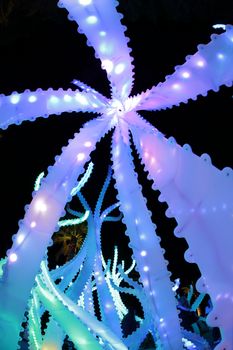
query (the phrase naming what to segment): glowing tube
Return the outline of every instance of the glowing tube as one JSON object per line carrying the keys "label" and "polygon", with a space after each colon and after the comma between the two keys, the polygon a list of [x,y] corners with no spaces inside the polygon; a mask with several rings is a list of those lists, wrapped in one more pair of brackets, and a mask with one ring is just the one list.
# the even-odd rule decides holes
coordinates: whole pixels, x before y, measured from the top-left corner
{"label": "glowing tube", "polygon": [[[54,166],[50,171],[40,188],[36,193],[30,206],[27,211],[24,219],[21,223],[20,229],[29,232],[26,240],[27,244],[21,244],[20,248],[17,252],[17,261],[13,263],[9,261],[4,267],[4,271],[0,291],[0,307],[1,311],[0,320],[0,329],[4,330],[4,335],[1,346],[10,350],[15,350],[20,331],[20,327],[30,291],[33,285],[35,277],[52,235],[66,203],[70,198],[70,192],[77,180],[77,178],[83,170],[84,165],[88,159],[90,153],[94,148],[96,143],[108,130],[108,122],[102,118],[89,122],[75,137],[65,149],[63,153],[57,160]],[[83,144],[85,140],[91,138],[93,146],[85,151],[86,157],[80,163],[76,159],[76,155],[83,151]],[[30,222],[35,222],[36,226],[32,230],[30,227]],[[25,273],[25,266],[27,266],[27,273]],[[12,249],[14,252],[14,244]],[[67,184],[64,186],[60,185]]]}
{"label": "glowing tube", "polygon": [[[182,349],[181,334],[176,308],[176,303],[161,248],[155,234],[155,228],[151,221],[149,212],[146,207],[145,202],[135,176],[132,163],[129,146],[124,142],[117,128],[113,138],[113,149],[118,146],[120,150],[119,154],[113,153],[113,165],[114,175],[118,192],[118,198],[121,203],[121,210],[124,216],[124,222],[126,225],[131,244],[139,273],[147,295],[148,301],[153,311],[155,326],[158,330],[160,337],[161,344],[166,348]],[[161,328],[158,321],[161,317],[165,320],[166,326]],[[147,250],[147,255],[143,260],[140,254],[141,250]],[[124,171],[125,176],[123,181],[118,181],[119,175]]]}
{"label": "glowing tube", "polygon": [[194,99],[199,95],[204,95],[211,90],[217,91],[221,85],[231,85],[233,78],[233,68],[232,64],[233,56],[233,26],[226,26],[226,32],[214,36],[209,44],[205,45],[200,45],[198,52],[192,56],[188,58],[184,64],[178,67],[176,71],[170,76],[166,77],[166,81],[152,88],[152,89],[141,95],[142,100],[138,109],[155,110],[170,108],[183,102],[187,102],[190,99]]}
{"label": "glowing tube", "polygon": [[[229,175],[230,171],[221,171],[212,166],[207,156],[201,157],[196,156],[187,146],[181,147],[175,143],[173,139],[167,139],[158,133],[152,131],[148,132],[143,131],[138,128],[132,129],[134,141],[141,158],[150,177],[154,182],[153,187],[161,191],[161,200],[166,201],[169,207],[167,215],[175,217],[178,225],[175,231],[176,236],[185,238],[189,246],[184,258],[189,262],[197,263],[202,275],[197,284],[197,288],[200,293],[209,293],[213,304],[213,309],[207,317],[207,322],[212,326],[220,327],[222,338],[221,346],[233,343],[233,335],[231,331],[233,324],[233,305],[231,300],[233,293],[233,274],[231,266],[233,266],[232,241],[233,222],[232,215],[233,204],[232,200],[233,178]],[[148,130],[148,123],[144,123],[144,127]],[[155,159],[155,163],[151,163],[151,159]]]}

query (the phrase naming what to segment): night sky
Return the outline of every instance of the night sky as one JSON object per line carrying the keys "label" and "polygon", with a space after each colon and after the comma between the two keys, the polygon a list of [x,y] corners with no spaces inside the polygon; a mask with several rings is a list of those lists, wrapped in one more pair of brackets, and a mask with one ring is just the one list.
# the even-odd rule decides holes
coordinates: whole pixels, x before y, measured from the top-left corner
{"label": "night sky", "polygon": [[[68,21],[66,11],[56,7],[56,0],[44,1],[22,1],[22,6],[15,6],[5,21],[0,23],[0,93],[9,94],[13,91],[21,92],[28,89],[68,88],[72,87],[71,81],[76,78],[86,83],[107,96],[110,94],[106,76],[100,67],[100,61],[94,58],[94,50],[86,45],[84,36],[77,33],[77,23]],[[163,81],[166,75],[172,74],[175,66],[184,63],[185,56],[195,53],[198,44],[210,42],[210,35],[215,31],[211,26],[217,23],[233,24],[233,1],[193,0],[135,0],[125,1],[121,0],[119,8],[124,15],[123,23],[127,25],[127,35],[130,39],[130,45],[134,59],[135,80],[133,94],[143,91]],[[19,221],[24,215],[24,206],[30,203],[34,182],[39,173],[54,163],[54,157],[61,152],[62,148],[84,122],[92,118],[91,114],[64,114],[59,116],[55,115],[47,119],[40,118],[33,122],[25,122],[20,126],[11,126],[5,131],[0,131],[0,230],[1,236],[0,253],[2,258],[11,244],[11,237],[17,230]],[[222,87],[218,93],[210,92],[207,97],[199,97],[197,101],[193,101],[166,111],[142,113],[149,121],[168,137],[173,135],[179,144],[190,144],[194,153],[198,155],[207,153],[211,156],[213,165],[221,169],[227,166],[233,167],[232,148],[233,143],[231,121],[233,114],[233,88]],[[167,251],[166,256],[170,263],[169,268],[175,278],[180,276],[192,280],[198,273],[195,266],[183,262],[183,253],[187,246],[183,240],[174,238],[173,231],[176,225],[175,220],[164,217],[166,205],[157,202],[158,193],[152,191],[151,184],[146,178],[137,159],[135,165],[139,175],[139,180],[144,189],[143,194],[148,198],[148,207],[153,213],[153,219],[157,226],[157,232],[162,238],[162,244]],[[93,157],[95,171],[89,183],[89,190],[84,192],[90,204],[94,205],[105,178],[110,160],[110,134],[99,146]],[[128,250],[124,246],[128,239],[123,239],[122,226],[117,224],[112,228],[106,227],[108,237],[103,244],[107,256],[111,256],[114,242],[122,245],[122,255]],[[105,206],[116,201],[112,183],[107,197]]]}

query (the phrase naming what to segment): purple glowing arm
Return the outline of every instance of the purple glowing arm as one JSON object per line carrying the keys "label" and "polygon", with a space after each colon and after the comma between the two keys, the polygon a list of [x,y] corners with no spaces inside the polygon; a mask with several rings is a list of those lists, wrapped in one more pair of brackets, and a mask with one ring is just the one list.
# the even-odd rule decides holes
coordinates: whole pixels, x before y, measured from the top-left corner
{"label": "purple glowing arm", "polygon": [[[199,157],[192,153],[191,148],[187,145],[181,147],[177,145],[173,138],[167,139],[160,134],[148,123],[144,122],[144,129],[136,127],[131,128],[135,144],[149,177],[154,182],[153,187],[161,192],[160,201],[166,201],[169,208],[166,213],[168,217],[173,217],[177,220],[178,226],[175,231],[176,236],[185,238],[189,246],[184,258],[189,262],[198,264],[202,276],[197,283],[197,288],[200,293],[204,292],[210,295],[213,305],[213,309],[208,316],[207,320],[211,326],[220,328],[222,336],[221,346],[215,349],[229,348],[233,341],[232,329],[233,325],[233,305],[232,301],[233,289],[233,275],[232,268],[233,264],[232,245],[233,217],[233,174],[231,169],[219,170],[212,165],[208,154]],[[143,124],[143,120],[139,119],[138,124]]]}
{"label": "purple glowing arm", "polygon": [[167,76],[166,81],[141,94],[141,102],[137,110],[159,110],[173,107],[174,105],[178,105],[182,102],[186,103],[190,99],[195,100],[198,95],[206,95],[208,91],[212,90],[217,91],[221,85],[231,86],[233,79],[233,67],[232,63],[233,59],[233,27],[227,25],[226,32],[220,35],[213,35],[210,43],[206,45],[198,45],[198,52],[192,56],[188,56],[186,61],[182,66],[176,67],[176,71],[171,76]]}
{"label": "purple glowing arm", "polygon": [[112,94],[115,98],[124,99],[129,95],[131,90],[133,80],[132,75],[133,68],[131,63],[132,59],[129,54],[129,49],[127,45],[127,40],[124,34],[125,29],[120,22],[121,16],[113,5],[113,1],[105,0],[91,1],[93,0],[62,0],[58,3],[60,7],[65,7],[69,13],[69,18],[75,20],[79,26],[79,32],[83,33],[87,36],[88,42],[94,48],[96,57],[100,58],[102,66],[102,68],[106,70],[112,89]]}
{"label": "purple glowing arm", "polygon": [[[75,137],[63,151],[62,155],[57,157],[54,166],[49,169],[48,175],[43,181],[38,191],[34,194],[32,202],[26,211],[25,217],[20,223],[18,232],[14,239],[13,246],[8,252],[8,260],[4,267],[4,273],[1,280],[0,297],[0,307],[1,311],[0,320],[0,328],[4,335],[4,339],[2,339],[2,348],[13,350],[17,349],[17,344],[24,312],[26,307],[28,298],[41,262],[46,254],[46,250],[59,219],[63,214],[64,206],[71,198],[71,191],[77,181],[78,176],[83,172],[85,163],[89,160],[90,153],[95,149],[97,143],[105,133],[109,131],[109,119],[98,118],[85,124],[85,125]],[[25,267],[27,270],[25,274]]]}
{"label": "purple glowing arm", "polygon": [[66,91],[62,89],[57,90],[49,89],[46,91],[39,89],[33,92],[29,91],[26,91],[22,93],[13,93],[9,96],[0,95],[0,128],[5,129],[12,124],[20,124],[24,121],[28,120],[33,121],[39,117],[47,117],[52,114],[60,114],[64,112],[93,112],[100,113],[104,106],[104,96],[101,100],[99,96],[91,92],[81,92],[78,90],[74,91],[70,89]]}

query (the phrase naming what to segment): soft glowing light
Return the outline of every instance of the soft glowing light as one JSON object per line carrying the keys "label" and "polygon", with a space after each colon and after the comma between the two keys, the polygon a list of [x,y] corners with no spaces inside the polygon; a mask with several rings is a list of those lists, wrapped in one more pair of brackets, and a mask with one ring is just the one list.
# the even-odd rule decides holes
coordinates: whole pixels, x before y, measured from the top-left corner
{"label": "soft glowing light", "polygon": [[92,146],[92,143],[90,141],[86,141],[84,144],[84,146],[88,148]]}
{"label": "soft glowing light", "polygon": [[17,243],[20,244],[22,243],[25,238],[25,235],[21,233],[22,234],[18,234],[17,239]]}
{"label": "soft glowing light", "polygon": [[16,94],[13,94],[10,98],[11,103],[13,104],[17,104],[20,100],[20,95]]}
{"label": "soft glowing light", "polygon": [[89,24],[93,24],[97,23],[98,19],[96,16],[92,15],[93,16],[90,16],[86,18],[86,22]]}
{"label": "soft glowing light", "polygon": [[148,254],[147,253],[145,250],[142,250],[140,253],[141,256],[144,257]]}
{"label": "soft glowing light", "polygon": [[186,71],[182,73],[182,77],[186,79],[190,78],[190,73]]}
{"label": "soft glowing light", "polygon": [[28,101],[31,103],[33,103],[37,101],[37,97],[35,95],[31,95],[30,97],[29,95]]}
{"label": "soft glowing light", "polygon": [[204,67],[205,66],[205,62],[202,60],[198,60],[196,64],[198,67]]}
{"label": "soft glowing light", "polygon": [[113,51],[113,45],[106,42],[102,42],[99,47],[100,52],[106,55],[111,55]]}
{"label": "soft glowing light", "polygon": [[84,160],[85,158],[85,153],[79,153],[77,156],[77,160],[80,161]]}
{"label": "soft glowing light", "polygon": [[34,221],[32,221],[30,225],[31,229],[32,228],[36,227],[36,222]]}
{"label": "soft glowing light", "polygon": [[180,84],[176,83],[172,85],[172,88],[175,90],[179,90],[181,88]]}
{"label": "soft glowing light", "polygon": [[218,59],[223,60],[225,57],[225,55],[221,53],[218,53],[217,55]]}
{"label": "soft glowing light", "polygon": [[64,94],[64,100],[65,102],[69,102],[73,99],[72,98],[71,96],[66,94],[65,96]]}
{"label": "soft glowing light", "polygon": [[142,233],[142,235],[141,233],[139,237],[141,240],[145,240],[146,239],[146,235]]}
{"label": "soft glowing light", "polygon": [[16,253],[11,253],[9,257],[9,260],[12,262],[16,262],[18,258],[18,257]]}
{"label": "soft glowing light", "polygon": [[107,303],[106,302],[105,307],[108,309],[112,308],[112,305],[109,303]]}
{"label": "soft glowing light", "polygon": [[47,206],[44,201],[43,199],[38,199],[35,203],[35,209],[37,212],[44,213],[47,211]]}
{"label": "soft glowing light", "polygon": [[121,63],[117,64],[114,70],[115,74],[118,74],[116,75],[123,73],[123,72],[125,69],[125,63]]}
{"label": "soft glowing light", "polygon": [[149,267],[148,266],[144,266],[143,269],[146,273],[147,272],[149,271]]}
{"label": "soft glowing light", "polygon": [[92,2],[92,0],[79,0],[79,4],[85,6],[90,5]]}
{"label": "soft glowing light", "polygon": [[88,102],[85,96],[83,96],[79,93],[78,92],[75,96],[75,98],[80,104],[84,105],[88,105]]}
{"label": "soft glowing light", "polygon": [[100,30],[99,35],[102,37],[106,36],[107,33],[105,31],[101,31]]}
{"label": "soft glowing light", "polygon": [[49,102],[53,104],[57,104],[59,102],[59,98],[55,96],[51,96],[49,100]]}
{"label": "soft glowing light", "polygon": [[113,69],[113,65],[114,66],[112,61],[107,59],[105,60],[103,60],[102,64],[102,68],[106,70],[108,72],[106,73],[111,73]]}

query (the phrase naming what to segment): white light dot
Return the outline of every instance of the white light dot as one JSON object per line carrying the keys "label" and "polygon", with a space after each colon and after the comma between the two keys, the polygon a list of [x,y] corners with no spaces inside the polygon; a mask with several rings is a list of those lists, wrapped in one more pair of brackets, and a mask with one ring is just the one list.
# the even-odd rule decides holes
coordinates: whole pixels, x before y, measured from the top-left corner
{"label": "white light dot", "polygon": [[86,22],[89,24],[93,24],[97,23],[98,19],[97,17],[92,15],[93,16],[90,16],[86,18]]}
{"label": "white light dot", "polygon": [[120,63],[116,65],[115,70],[114,69],[115,74],[119,74],[123,73],[123,72],[125,69],[125,64],[124,63]]}
{"label": "white light dot", "polygon": [[83,96],[79,93],[78,92],[75,96],[75,98],[80,104],[84,105],[88,105],[88,101],[87,101],[86,97]]}
{"label": "white light dot", "polygon": [[72,98],[71,96],[66,94],[65,96],[64,94],[64,100],[65,102],[69,102],[73,99]]}
{"label": "white light dot", "polygon": [[107,59],[105,60],[103,60],[102,64],[102,68],[106,70],[108,72],[106,73],[111,73],[112,69],[113,71],[113,66],[114,66],[112,61]]}
{"label": "white light dot", "polygon": [[146,235],[144,234],[140,234],[140,236],[139,236],[141,240],[145,240],[146,239]]}
{"label": "white light dot", "polygon": [[16,262],[18,258],[18,257],[16,253],[11,253],[9,257],[9,260],[12,262]]}
{"label": "white light dot", "polygon": [[100,30],[99,35],[102,37],[106,36],[107,33],[105,31],[101,31]]}
{"label": "white light dot", "polygon": [[186,71],[182,73],[182,77],[186,79],[190,78],[190,73]]}
{"label": "white light dot", "polygon": [[175,90],[179,90],[181,88],[180,84],[175,83],[175,84],[172,85],[172,88]]}
{"label": "white light dot", "polygon": [[55,96],[51,96],[49,100],[52,104],[55,104],[59,102],[59,98]]}
{"label": "white light dot", "polygon": [[144,266],[143,269],[146,273],[147,272],[149,271],[149,267],[148,266]]}
{"label": "white light dot", "polygon": [[35,210],[38,212],[43,213],[47,211],[47,206],[43,200],[44,199],[38,199],[35,203]]}
{"label": "white light dot", "polygon": [[29,95],[28,101],[31,103],[33,103],[37,101],[37,97],[35,95],[31,95],[30,97]]}
{"label": "white light dot", "polygon": [[30,225],[31,229],[32,228],[36,227],[36,222],[34,221],[32,221]]}
{"label": "white light dot", "polygon": [[113,306],[109,303],[105,303],[107,304],[105,305],[107,309],[109,309]]}
{"label": "white light dot", "polygon": [[84,144],[84,146],[88,148],[92,146],[92,143],[90,141],[86,141]]}
{"label": "white light dot", "polygon": [[149,157],[149,153],[148,152],[144,152],[144,157],[147,158]]}
{"label": "white light dot", "polygon": [[220,53],[217,54],[218,59],[223,60],[225,58],[224,54]]}
{"label": "white light dot", "polygon": [[92,0],[79,0],[79,3],[84,6],[90,5],[92,2]]}
{"label": "white light dot", "polygon": [[204,67],[205,65],[204,61],[202,60],[198,60],[196,64],[198,67]]}
{"label": "white light dot", "polygon": [[164,319],[162,318],[160,318],[160,322],[164,322]]}
{"label": "white light dot", "polygon": [[143,255],[143,257],[147,255],[147,252],[144,250],[142,250],[140,254],[142,257]]}
{"label": "white light dot", "polygon": [[20,244],[22,243],[25,237],[25,235],[23,234],[18,234],[17,237],[17,243]]}
{"label": "white light dot", "polygon": [[83,153],[79,153],[77,156],[77,160],[80,161],[81,161],[85,158],[85,154]]}
{"label": "white light dot", "polygon": [[15,94],[11,96],[10,99],[11,103],[13,104],[17,104],[20,100],[20,95],[16,94]]}

